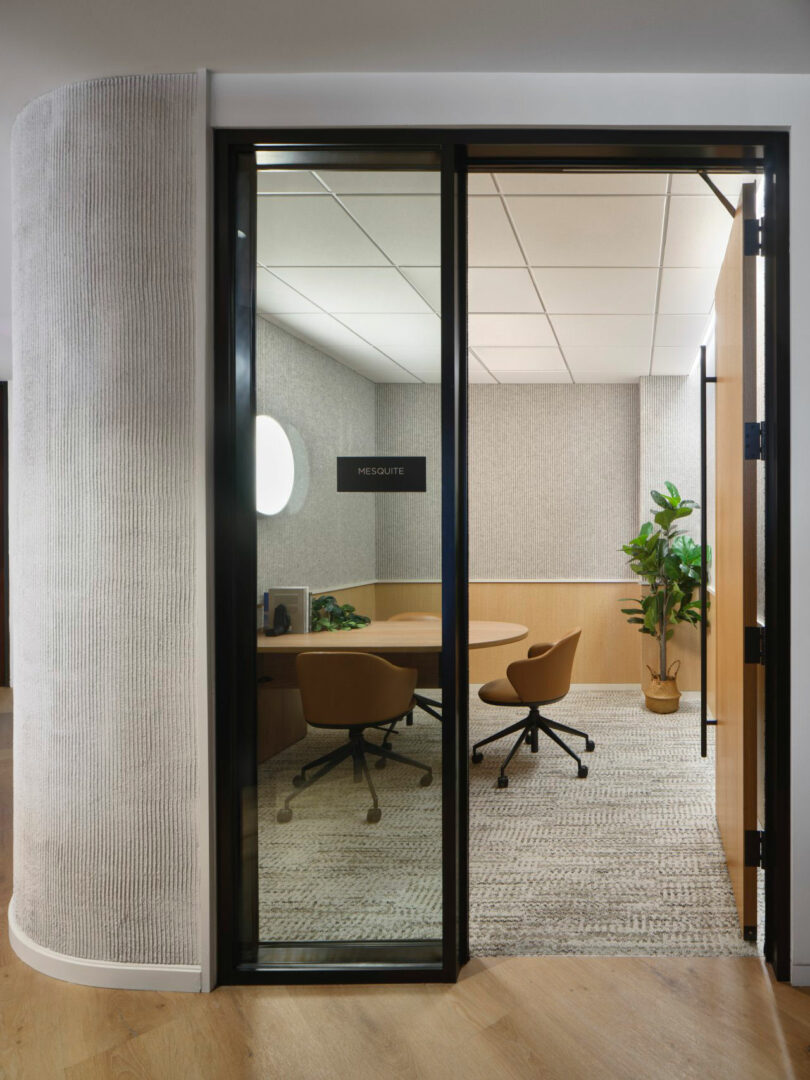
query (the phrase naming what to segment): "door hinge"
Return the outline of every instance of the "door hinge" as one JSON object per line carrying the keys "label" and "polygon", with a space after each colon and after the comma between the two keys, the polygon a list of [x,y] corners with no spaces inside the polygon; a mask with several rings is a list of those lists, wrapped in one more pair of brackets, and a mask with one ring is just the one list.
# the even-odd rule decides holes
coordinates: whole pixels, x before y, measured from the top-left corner
{"label": "door hinge", "polygon": [[764,868],[765,864],[764,859],[764,839],[765,833],[761,830],[746,830],[744,836],[744,861],[746,867]]}
{"label": "door hinge", "polygon": [[743,237],[743,248],[745,256],[757,256],[765,254],[765,225],[764,218],[746,218],[743,223],[744,234]]}
{"label": "door hinge", "polygon": [[744,460],[764,460],[766,455],[766,432],[765,421],[754,421],[744,423]]}
{"label": "door hinge", "polygon": [[766,638],[765,627],[757,625],[755,626],[746,626],[744,629],[744,662],[748,664],[765,664],[765,658]]}

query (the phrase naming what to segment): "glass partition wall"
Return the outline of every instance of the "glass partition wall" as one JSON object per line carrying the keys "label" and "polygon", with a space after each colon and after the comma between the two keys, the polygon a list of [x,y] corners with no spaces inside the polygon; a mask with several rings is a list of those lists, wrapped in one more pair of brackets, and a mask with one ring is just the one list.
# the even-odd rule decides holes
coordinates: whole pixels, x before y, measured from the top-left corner
{"label": "glass partition wall", "polygon": [[230,325],[230,387],[218,375],[218,406],[233,413],[231,474],[217,477],[233,489],[232,517],[218,525],[240,556],[234,575],[228,658],[239,680],[221,692],[217,706],[230,714],[225,755],[237,765],[229,787],[231,849],[220,853],[220,869],[236,887],[222,890],[220,977],[293,980],[454,978],[460,958],[458,748],[466,696],[455,692],[464,673],[466,618],[460,621],[458,472],[460,352],[455,325],[442,332],[443,297],[453,297],[457,252],[454,172],[435,149],[390,151],[244,145],[220,156],[218,186],[232,192],[227,249],[234,280]]}

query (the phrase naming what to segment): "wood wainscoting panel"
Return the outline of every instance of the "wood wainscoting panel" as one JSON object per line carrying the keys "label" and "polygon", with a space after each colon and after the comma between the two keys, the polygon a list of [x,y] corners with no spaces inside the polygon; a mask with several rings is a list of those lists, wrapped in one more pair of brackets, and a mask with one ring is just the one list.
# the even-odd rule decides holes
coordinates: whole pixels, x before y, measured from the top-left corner
{"label": "wood wainscoting panel", "polygon": [[[477,650],[470,652],[470,682],[481,683],[503,676],[507,665],[514,660],[525,658],[528,647],[532,643],[557,639],[574,626],[582,626],[583,630],[574,667],[574,681],[581,683],[639,683],[641,636],[621,613],[620,598],[639,595],[639,587],[633,582],[508,582],[472,582],[469,588],[470,619],[517,622],[530,628],[527,640],[509,645]],[[383,620],[400,611],[441,611],[441,587],[439,583],[377,583],[376,617]]]}
{"label": "wood wainscoting panel", "polygon": [[341,589],[313,591],[312,598],[324,595],[333,595],[339,604],[351,604],[355,607],[358,614],[366,615],[373,620],[377,617],[375,607],[377,585],[374,583]]}

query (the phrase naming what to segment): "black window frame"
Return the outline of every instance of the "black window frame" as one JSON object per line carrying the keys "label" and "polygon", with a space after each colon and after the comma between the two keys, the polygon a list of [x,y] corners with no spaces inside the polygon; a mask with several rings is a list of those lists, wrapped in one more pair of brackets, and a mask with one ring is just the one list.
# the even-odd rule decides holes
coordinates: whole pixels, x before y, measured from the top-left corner
{"label": "black window frame", "polygon": [[[767,423],[765,521],[767,660],[765,672],[766,923],[765,956],[780,981],[790,977],[790,424],[789,134],[775,129],[521,128],[370,128],[222,129],[214,131],[214,498],[215,754],[218,983],[453,982],[469,956],[467,697],[468,544],[467,537],[466,200],[468,172],[515,169],[628,171],[763,170],[766,178],[764,237],[765,273],[765,404]],[[456,739],[444,740],[443,782],[456,798],[443,800],[443,850],[455,853],[444,866],[443,957],[441,964],[368,965],[327,964],[299,969],[261,968],[239,953],[238,921],[256,917],[256,868],[241,858],[240,834],[252,807],[239,805],[240,793],[255,771],[255,632],[239,611],[247,594],[255,601],[255,513],[246,529],[246,509],[252,500],[253,427],[239,421],[254,410],[252,374],[246,357],[255,351],[255,296],[235,294],[236,268],[255,267],[255,169],[245,168],[245,158],[259,146],[432,149],[440,151],[442,182],[442,550],[443,676]]]}

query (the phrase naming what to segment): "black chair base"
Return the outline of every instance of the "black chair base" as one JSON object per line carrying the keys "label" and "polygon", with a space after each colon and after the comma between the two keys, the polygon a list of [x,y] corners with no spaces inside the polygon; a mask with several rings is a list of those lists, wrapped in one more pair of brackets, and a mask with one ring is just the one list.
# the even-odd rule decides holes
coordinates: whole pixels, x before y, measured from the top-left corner
{"label": "black chair base", "polygon": [[559,731],[585,739],[585,752],[592,752],[595,747],[594,741],[584,732],[541,716],[537,706],[530,706],[530,712],[527,717],[505,728],[499,732],[475,744],[472,753],[472,762],[477,764],[484,760],[479,748],[511,734],[518,733],[516,740],[501,767],[497,782],[498,788],[507,788],[509,781],[506,770],[514,755],[523,743],[529,743],[532,753],[537,753],[539,748],[538,733],[541,731],[570,755],[577,763],[578,769],[577,774],[578,778],[586,778],[588,774],[588,767],[582,763],[581,758],[555,733]]}
{"label": "black chair base", "polygon": [[[348,742],[328,753],[306,764],[293,779],[293,785],[297,790],[285,799],[284,806],[277,812],[277,822],[286,823],[292,819],[291,801],[323,778],[345,759],[352,758],[355,783],[365,777],[373,802],[367,813],[367,821],[371,824],[379,822],[381,815],[377,794],[369,771],[366,755],[375,756],[383,762],[390,760],[423,770],[424,774],[420,780],[420,786],[427,787],[431,785],[433,777],[431,767],[403,755],[393,752],[385,745],[374,744],[364,737],[363,728],[350,728],[348,732]],[[306,779],[306,773],[313,768],[319,769],[310,779]]]}

